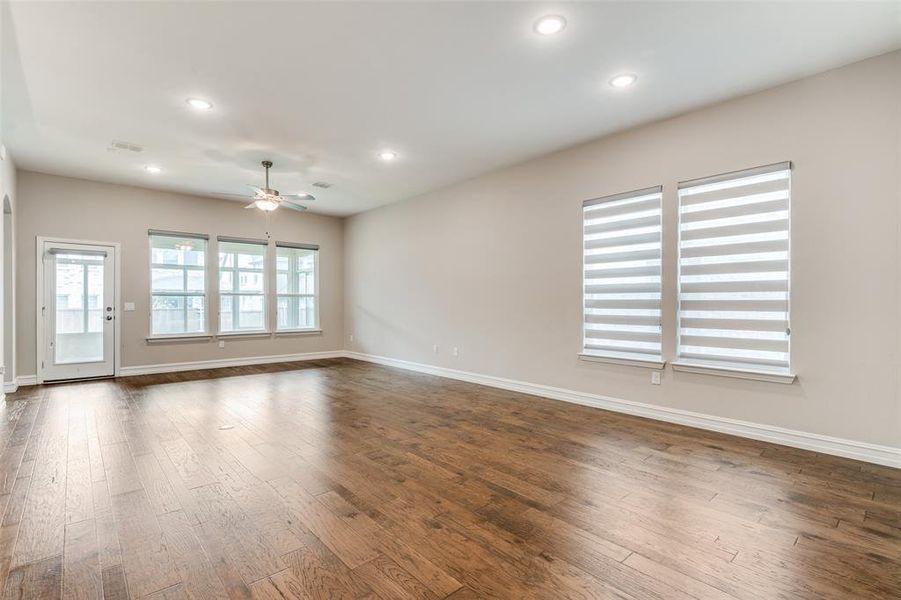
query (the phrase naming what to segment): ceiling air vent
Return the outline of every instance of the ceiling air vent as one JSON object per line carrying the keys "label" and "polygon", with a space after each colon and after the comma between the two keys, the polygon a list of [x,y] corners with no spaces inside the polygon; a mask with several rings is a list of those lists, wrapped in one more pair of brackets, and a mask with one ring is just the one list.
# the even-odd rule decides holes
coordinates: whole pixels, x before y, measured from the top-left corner
{"label": "ceiling air vent", "polygon": [[142,152],[144,148],[141,145],[123,141],[117,140],[113,140],[108,148],[109,151],[114,152],[125,151],[138,153]]}
{"label": "ceiling air vent", "polygon": [[312,184],[315,187],[323,189],[328,189],[333,184],[326,182],[319,181]]}

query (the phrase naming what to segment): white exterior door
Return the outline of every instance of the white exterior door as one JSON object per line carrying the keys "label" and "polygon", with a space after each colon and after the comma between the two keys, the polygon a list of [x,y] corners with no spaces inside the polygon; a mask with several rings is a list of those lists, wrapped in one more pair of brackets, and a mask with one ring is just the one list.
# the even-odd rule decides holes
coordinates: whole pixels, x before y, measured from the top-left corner
{"label": "white exterior door", "polygon": [[38,316],[43,334],[43,357],[39,356],[41,381],[50,381],[111,376],[115,375],[116,301],[115,295],[116,257],[116,246],[84,243],[43,241],[39,247],[43,274],[43,298]]}

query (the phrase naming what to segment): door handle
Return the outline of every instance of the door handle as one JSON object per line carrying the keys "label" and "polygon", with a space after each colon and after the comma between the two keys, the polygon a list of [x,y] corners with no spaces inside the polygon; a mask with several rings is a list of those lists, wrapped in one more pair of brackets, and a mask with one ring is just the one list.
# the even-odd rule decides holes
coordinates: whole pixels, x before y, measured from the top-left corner
{"label": "door handle", "polygon": [[107,315],[106,318],[107,321],[111,321],[113,318],[113,316],[111,315]]}

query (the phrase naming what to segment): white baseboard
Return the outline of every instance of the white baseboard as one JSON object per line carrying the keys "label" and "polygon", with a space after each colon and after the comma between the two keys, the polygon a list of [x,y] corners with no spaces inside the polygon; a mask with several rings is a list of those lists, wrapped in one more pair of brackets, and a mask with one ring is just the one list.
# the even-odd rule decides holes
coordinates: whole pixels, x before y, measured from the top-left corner
{"label": "white baseboard", "polygon": [[[345,351],[327,351],[318,352],[235,358],[169,363],[120,367],[119,377],[166,373],[243,366],[335,358],[345,357]],[[36,375],[18,376],[15,384],[8,383],[4,385],[4,393],[14,392],[19,387],[37,385]]]}
{"label": "white baseboard", "polygon": [[773,426],[709,415],[560,388],[390,358],[347,351],[344,355],[350,358],[463,381],[624,413],[738,436],[897,468],[901,468],[901,448],[880,445],[788,429]]}
{"label": "white baseboard", "polygon": [[289,362],[336,358],[342,357],[346,354],[342,351],[318,352],[236,358],[195,361],[175,363],[169,363],[123,367],[120,368],[119,377],[125,377],[139,375],[154,374],[219,368]]}
{"label": "white baseboard", "polygon": [[36,375],[25,375],[21,376],[17,376],[13,382],[3,382],[3,392],[8,394],[17,391],[19,387],[24,387],[36,385]]}

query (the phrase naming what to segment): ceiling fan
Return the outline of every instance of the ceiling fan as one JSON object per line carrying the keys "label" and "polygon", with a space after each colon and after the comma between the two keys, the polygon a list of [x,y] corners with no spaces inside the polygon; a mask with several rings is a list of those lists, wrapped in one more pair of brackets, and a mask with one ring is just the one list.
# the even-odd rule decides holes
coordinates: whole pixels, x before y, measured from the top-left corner
{"label": "ceiling fan", "polygon": [[270,188],[269,179],[269,170],[273,165],[272,161],[265,160],[261,163],[265,170],[265,186],[261,188],[251,185],[249,186],[255,191],[251,203],[244,208],[256,208],[266,212],[272,212],[280,206],[294,210],[301,211],[307,210],[306,206],[296,203],[293,199],[308,201],[312,201],[316,198],[309,194],[295,194],[281,195],[278,190]]}

